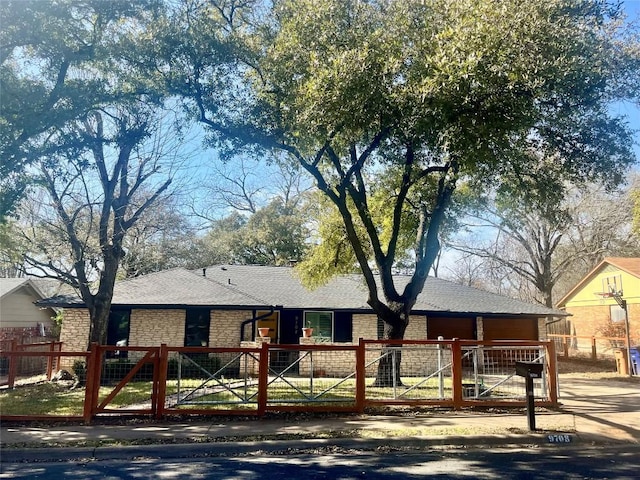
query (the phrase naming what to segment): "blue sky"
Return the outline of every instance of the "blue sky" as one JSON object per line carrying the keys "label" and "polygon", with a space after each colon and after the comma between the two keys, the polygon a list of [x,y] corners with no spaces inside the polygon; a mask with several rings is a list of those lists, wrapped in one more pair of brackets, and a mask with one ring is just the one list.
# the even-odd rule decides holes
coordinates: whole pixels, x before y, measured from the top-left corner
{"label": "blue sky", "polygon": [[[627,116],[632,127],[636,132],[636,145],[635,149],[638,160],[640,163],[640,106],[631,104],[619,105],[619,113],[623,114]],[[626,11],[630,20],[640,23],[640,0],[627,0],[623,2]]]}

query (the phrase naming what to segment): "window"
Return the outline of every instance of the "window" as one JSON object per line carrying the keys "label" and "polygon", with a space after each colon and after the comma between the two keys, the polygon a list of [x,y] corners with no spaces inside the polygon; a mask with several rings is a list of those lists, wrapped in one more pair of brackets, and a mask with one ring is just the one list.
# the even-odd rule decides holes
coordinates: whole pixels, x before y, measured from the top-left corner
{"label": "window", "polygon": [[[112,310],[109,315],[107,330],[107,345],[127,346],[128,342],[130,327],[130,310]],[[112,358],[127,358],[127,351],[116,351],[114,352],[108,352],[107,357]]]}
{"label": "window", "polygon": [[612,323],[621,323],[625,322],[625,310],[618,305],[617,304],[615,305],[611,305],[610,308],[610,319]]}
{"label": "window", "polygon": [[186,313],[185,336],[185,340],[184,345],[190,347],[205,347],[209,345],[210,317],[210,309],[193,308],[195,309],[188,309]]}
{"label": "window", "polygon": [[328,342],[332,341],[333,335],[333,312],[319,312],[309,311],[305,313],[305,325],[303,326],[313,328],[313,336]]}

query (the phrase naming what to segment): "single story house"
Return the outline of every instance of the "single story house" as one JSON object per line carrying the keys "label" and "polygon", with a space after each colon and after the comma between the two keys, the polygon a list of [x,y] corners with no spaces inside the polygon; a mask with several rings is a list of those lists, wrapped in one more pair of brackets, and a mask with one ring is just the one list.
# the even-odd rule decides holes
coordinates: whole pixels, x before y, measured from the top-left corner
{"label": "single story house", "polygon": [[[269,328],[270,341],[282,344],[299,344],[303,327],[313,327],[315,341],[337,343],[357,342],[359,338],[376,339],[381,335],[381,323],[366,302],[367,294],[362,277],[357,275],[343,275],[334,278],[326,285],[310,291],[302,285],[292,267],[241,265],[219,265],[196,271],[177,268],[118,282],[114,291],[107,343],[136,346],[156,346],[163,343],[172,346],[232,347],[255,339],[259,328]],[[565,312],[468,287],[430,276],[414,308],[405,339],[425,339],[450,338],[494,340],[499,339],[546,340],[546,324],[553,316],[565,316]],[[89,331],[89,315],[82,301],[78,297],[60,296],[48,299],[40,304],[64,308],[61,338],[66,351],[84,350],[87,346]],[[411,277],[399,275],[396,279],[398,285],[408,282]]]}
{"label": "single story house", "polygon": [[0,278],[0,340],[13,338],[20,339],[26,337],[44,337],[50,333],[54,323],[52,318],[57,314],[50,306],[39,308],[35,303],[47,297],[42,286],[36,279],[28,278]]}
{"label": "single story house", "polygon": [[[633,344],[640,343],[640,258],[608,257],[603,260],[591,271],[557,303],[557,307],[572,315],[571,328],[571,334],[575,336],[578,344],[581,337],[619,337],[625,335],[625,316],[629,316],[630,334]],[[626,304],[626,313],[618,301],[623,299]],[[581,342],[589,344],[589,341],[583,338]]]}

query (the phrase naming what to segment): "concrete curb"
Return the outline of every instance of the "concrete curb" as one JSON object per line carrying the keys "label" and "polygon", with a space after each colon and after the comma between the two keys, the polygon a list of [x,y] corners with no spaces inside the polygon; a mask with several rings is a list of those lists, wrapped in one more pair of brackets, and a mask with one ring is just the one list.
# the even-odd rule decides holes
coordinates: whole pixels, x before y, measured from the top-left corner
{"label": "concrete curb", "polygon": [[290,440],[271,440],[261,441],[188,443],[85,447],[79,447],[3,448],[0,463],[64,462],[69,461],[129,460],[148,457],[165,459],[206,456],[229,456],[248,455],[255,452],[296,454],[315,449],[326,448],[339,448],[353,450],[375,450],[381,448],[436,448],[525,447],[530,446],[556,448],[602,444],[602,439],[591,438],[576,434],[567,434],[571,440],[567,442],[551,443],[547,434],[523,434],[482,436],[379,438],[345,438]]}

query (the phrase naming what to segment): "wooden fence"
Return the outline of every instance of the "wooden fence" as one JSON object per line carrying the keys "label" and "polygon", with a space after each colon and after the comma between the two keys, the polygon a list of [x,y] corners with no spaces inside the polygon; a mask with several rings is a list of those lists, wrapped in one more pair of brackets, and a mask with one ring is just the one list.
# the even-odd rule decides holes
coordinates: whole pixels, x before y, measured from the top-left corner
{"label": "wooden fence", "polygon": [[614,351],[618,348],[626,348],[626,337],[608,337],[586,336],[559,334],[548,334],[548,338],[556,342],[556,348],[560,355],[566,358],[573,356],[587,355],[593,360],[605,358],[610,359],[614,359]]}
{"label": "wooden fence", "polygon": [[[542,378],[536,380],[536,404],[542,406],[558,405],[555,342],[503,341],[490,342],[453,340],[435,341],[378,341],[361,339],[358,344],[282,345],[263,343],[238,348],[158,347],[119,347],[93,344],[89,352],[31,351],[21,348],[8,352],[0,352],[12,365],[22,358],[38,356],[48,359],[53,371],[59,364],[68,365],[74,361],[84,387],[84,398],[73,412],[61,415],[28,412],[0,413],[0,420],[36,420],[59,418],[89,422],[96,417],[104,415],[147,415],[159,418],[169,415],[263,415],[267,412],[280,411],[364,412],[368,407],[390,405],[426,405],[452,408],[509,406],[520,407],[526,405],[525,379],[516,375],[515,363],[519,361],[543,364]],[[391,367],[384,383],[378,378],[383,364]],[[0,400],[8,398],[9,391],[0,391]],[[26,385],[14,388],[30,388]]]}
{"label": "wooden fence", "polygon": [[[51,380],[52,374],[59,369],[59,355],[54,354],[62,350],[62,343],[57,341],[28,343],[21,343],[18,339],[14,339],[4,342],[3,348],[0,351],[0,386],[5,385],[13,389],[17,378],[26,377],[44,376],[47,380]],[[48,352],[53,354],[44,356],[41,352]],[[20,352],[24,354],[21,355],[14,355]]]}

